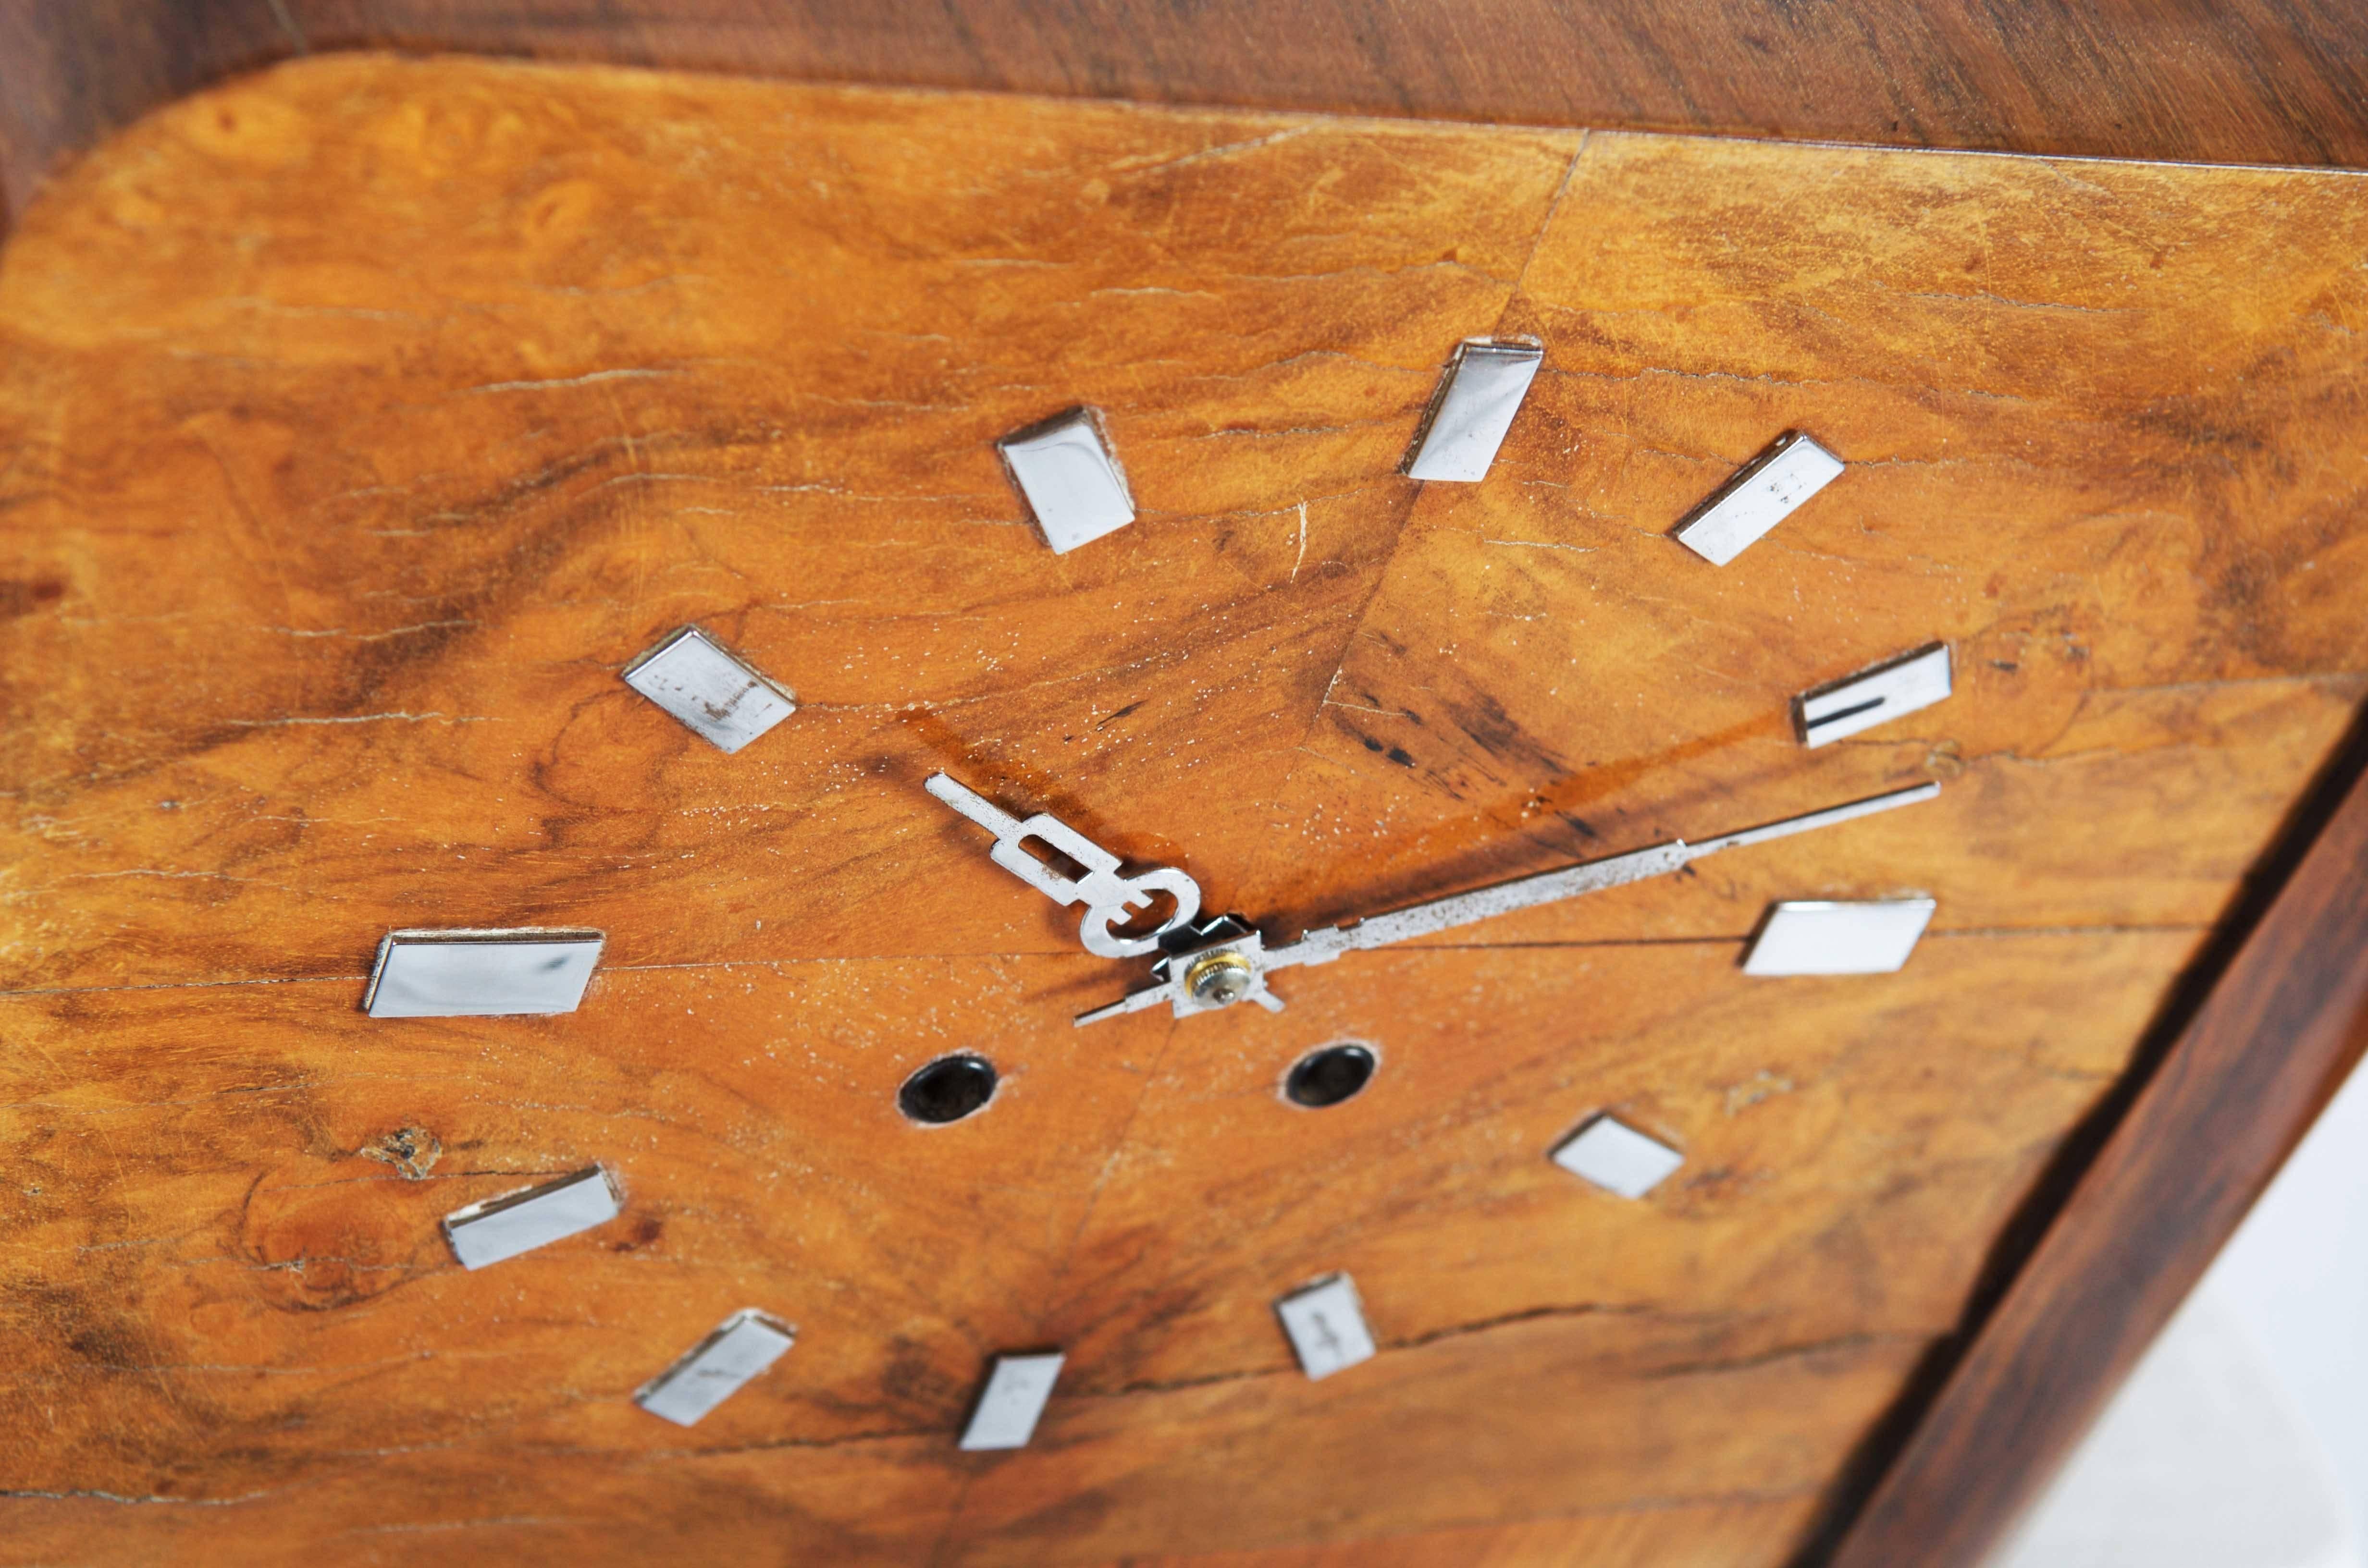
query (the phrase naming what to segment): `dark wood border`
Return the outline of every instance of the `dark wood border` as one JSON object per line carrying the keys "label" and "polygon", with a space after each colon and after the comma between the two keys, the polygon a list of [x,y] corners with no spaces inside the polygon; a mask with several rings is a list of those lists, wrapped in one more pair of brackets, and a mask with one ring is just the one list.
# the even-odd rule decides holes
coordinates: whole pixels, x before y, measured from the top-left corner
{"label": "dark wood border", "polygon": [[[722,70],[761,75],[1534,123],[1630,127],[2045,153],[2368,167],[2368,3],[2181,0],[2139,7],[2104,0],[1873,0],[1856,8],[1756,0],[1479,0],[1388,7],[1361,0],[0,0],[0,216],[13,216],[49,172],[137,114],[234,72],[319,49],[393,48]],[[2227,1237],[2368,1042],[2368,720],[2362,720],[2169,1008],[2134,1071],[2066,1147],[1998,1248],[1958,1335],[1934,1357],[1844,1478],[1804,1562],[1841,1568],[1971,1568],[2047,1477]]]}
{"label": "dark wood border", "polygon": [[2360,0],[1460,0],[1384,5],[1375,0],[0,0],[0,196],[17,211],[50,170],[147,109],[233,73],[306,51],[369,48],[458,51],[729,71],[746,74],[1557,125],[1643,128],[1997,151],[2368,167],[2368,5]]}
{"label": "dark wood border", "polygon": [[2203,1272],[2368,1047],[2368,710],[2362,713],[2203,958],[2180,987],[2138,1064],[2071,1144],[2004,1241],[1967,1315],[1968,1327],[1919,1377],[1833,1502],[1830,1526],[1802,1560],[1838,1568],[1975,1568],[2043,1486]]}

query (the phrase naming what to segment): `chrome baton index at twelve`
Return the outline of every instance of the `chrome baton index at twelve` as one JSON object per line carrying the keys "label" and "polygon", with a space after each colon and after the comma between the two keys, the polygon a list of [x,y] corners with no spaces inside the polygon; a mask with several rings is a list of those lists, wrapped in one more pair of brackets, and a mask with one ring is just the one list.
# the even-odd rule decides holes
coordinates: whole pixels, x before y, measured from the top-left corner
{"label": "chrome baton index at twelve", "polygon": [[[1260,930],[1230,914],[1192,926],[1188,922],[1200,904],[1198,886],[1182,873],[1162,868],[1130,880],[1113,876],[1120,860],[1047,815],[1016,821],[941,773],[928,781],[929,791],[997,835],[993,858],[1064,903],[1087,900],[1089,911],[1081,934],[1088,949],[1103,956],[1134,956],[1165,948],[1152,970],[1153,984],[1075,1018],[1078,1026],[1168,1003],[1178,1018],[1248,1001],[1279,1012],[1284,1003],[1267,987],[1267,975],[1282,968],[1331,961],[1347,952],[1379,948],[1498,915],[1673,872],[1714,853],[1839,824],[1938,797],[1940,785],[1930,782],[1742,830],[1695,845],[1679,840],[1474,890],[1350,923],[1306,933],[1295,941],[1268,949]],[[1123,911],[1108,903],[1110,886],[1175,889],[1176,881],[1191,890],[1189,897],[1177,892],[1178,910],[1154,935],[1131,942],[1110,938],[1108,921]],[[1087,868],[1087,878],[1068,881],[1018,846],[1032,835]],[[1096,944],[1098,916],[1103,947]]]}

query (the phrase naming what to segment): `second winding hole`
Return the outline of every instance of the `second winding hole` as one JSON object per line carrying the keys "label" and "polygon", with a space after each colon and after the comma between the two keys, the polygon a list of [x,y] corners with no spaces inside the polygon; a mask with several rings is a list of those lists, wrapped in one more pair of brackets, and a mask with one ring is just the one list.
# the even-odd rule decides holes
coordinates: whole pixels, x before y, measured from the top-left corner
{"label": "second winding hole", "polygon": [[1292,1066],[1285,1081],[1284,1095],[1292,1103],[1311,1109],[1335,1106],[1355,1096],[1367,1085],[1378,1063],[1372,1050],[1360,1044],[1346,1043],[1321,1048],[1303,1057]]}
{"label": "second winding hole", "polygon": [[992,1063],[976,1054],[962,1053],[933,1061],[915,1072],[899,1090],[898,1108],[911,1120],[928,1125],[941,1125],[962,1119],[985,1107],[996,1092],[998,1077]]}

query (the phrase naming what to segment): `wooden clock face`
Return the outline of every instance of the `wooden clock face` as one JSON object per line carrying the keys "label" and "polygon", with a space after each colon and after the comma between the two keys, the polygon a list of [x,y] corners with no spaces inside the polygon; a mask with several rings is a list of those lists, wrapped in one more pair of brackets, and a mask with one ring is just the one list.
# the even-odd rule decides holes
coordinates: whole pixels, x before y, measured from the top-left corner
{"label": "wooden clock face", "polygon": [[[2368,205],[2349,178],[751,85],[724,80],[354,57],[284,68],[159,113],[64,176],[30,212],[0,269],[9,858],[0,956],[12,1360],[6,1486],[60,1495],[37,1539],[291,1561],[321,1541],[463,1528],[495,1557],[1053,1563],[1414,1537],[1407,1560],[1781,1562],[1926,1352],[1954,1328],[1989,1249],[2066,1132],[2093,1106],[2363,688],[2361,365]],[[1070,1022],[1143,982],[1143,961],[1099,959],[924,783],[942,771],[1016,814],[1048,811],[1133,867],[1172,866],[1274,938],[1499,880],[1937,780],[1938,801],[1275,979],[1288,1008]],[[580,926],[606,936],[583,1007],[557,1017],[372,1019],[358,1008],[372,950],[391,928]],[[1537,339],[1545,361],[1485,481],[1424,483],[1397,471],[1448,355],[1469,337]],[[1766,980],[1738,961],[1771,901],[1930,895],[1939,913],[1898,974]],[[1139,515],[1056,555],[1009,485],[996,439],[1075,406],[1097,409]],[[622,682],[626,665],[690,624],[794,694],[796,712],[727,755]],[[437,1223],[453,1209],[600,1162],[622,1187],[617,1221],[483,1270],[458,1267]],[[1796,429],[1847,460],[1844,476],[1724,567],[1669,536],[1738,466]],[[657,1422],[631,1396],[731,1312],[753,1306],[797,1327],[795,1348],[692,1429]],[[1814,751],[1793,731],[1796,696],[1933,641],[1955,664],[1947,702]],[[1067,1362],[1028,1449],[965,1455],[954,1441],[992,1355],[1053,1347]],[[1334,1271],[1353,1278],[1379,1354],[1321,1382],[1301,1374],[1272,1303]],[[1605,1112],[1685,1160],[1641,1199],[1596,1190],[1547,1153]],[[899,1108],[916,1070],[965,1053],[995,1068],[985,1108],[937,1126]],[[1340,1045],[1367,1054],[1370,1081],[1320,1109],[1286,1092],[1295,1063]],[[107,1495],[222,1503],[124,1514]]]}

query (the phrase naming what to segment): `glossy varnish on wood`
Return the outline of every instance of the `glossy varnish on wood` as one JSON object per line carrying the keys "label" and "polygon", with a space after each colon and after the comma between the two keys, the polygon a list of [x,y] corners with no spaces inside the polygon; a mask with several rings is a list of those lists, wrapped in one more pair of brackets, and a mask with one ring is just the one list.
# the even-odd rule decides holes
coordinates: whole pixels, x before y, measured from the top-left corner
{"label": "glossy varnish on wood", "polygon": [[2259,0],[2136,7],[2089,0],[2032,0],[2009,7],[1965,0],[1869,0],[1843,13],[1774,1],[1471,0],[1451,6],[1389,5],[1362,0],[879,0],[855,6],[826,0],[0,0],[0,194],[17,211],[45,176],[144,110],[237,72],[304,52],[388,47],[713,70],[806,79],[1499,121],[1678,130],[2064,154],[2347,166],[2368,165],[2368,28],[2357,6],[2325,0]]}
{"label": "glossy varnish on wood", "polygon": [[[2283,880],[2237,918],[2254,921],[2221,966],[2209,959],[2193,980],[2209,990],[2004,1297],[1892,1466],[1835,1560],[1839,1568],[1873,1568],[1910,1556],[1941,1568],[1974,1568],[2172,1314],[2297,1140],[2368,1050],[2368,724],[2359,727],[2340,750],[2313,797],[2336,796],[2330,812],[2316,797],[2297,808],[2296,843],[2281,846],[2267,870]],[[1996,1479],[1968,1488],[1966,1475]]]}
{"label": "glossy varnish on wood", "polygon": [[[9,858],[0,947],[11,1401],[4,1484],[27,1560],[396,1558],[444,1528],[492,1559],[1091,1562],[1402,1538],[1410,1561],[1781,1562],[1852,1449],[1961,1312],[1987,1247],[2061,1137],[2093,1105],[2363,689],[2360,321],[2368,200],[2350,176],[2032,162],[795,88],[609,73],[353,59],[291,67],[164,112],[83,165],[28,216],[0,268]],[[1277,979],[1289,1011],[1067,1025],[1130,984],[918,785],[941,766],[1018,810],[1049,809],[1135,860],[1174,863],[1278,934],[1427,892],[1941,778],[1938,803],[1709,861],[1697,873]],[[354,1010],[369,950],[390,926],[596,925],[610,949],[582,1013],[552,1019],[373,1022]],[[996,465],[995,437],[1079,401],[1102,408],[1144,517],[1072,556],[1045,551]],[[1487,483],[1420,488],[1393,472],[1454,341],[1533,332],[1548,364]],[[1935,933],[1897,977],[1747,983],[1735,958],[1770,898],[1937,894]],[[620,665],[692,620],[799,693],[799,713],[736,757],[712,750],[617,681]],[[1665,537],[1721,475],[1796,426],[1856,465],[1835,488],[1723,571]],[[599,1158],[631,1199],[614,1226],[474,1276],[449,1261],[438,1214]],[[661,1426],[629,1394],[730,1310],[755,1304],[802,1325],[790,1358],[691,1432]],[[1792,694],[1936,636],[1958,654],[1949,704],[1812,755],[1788,734]],[[1034,1448],[962,1456],[951,1437],[988,1354],[1055,1343],[1072,1358]],[[1356,1276],[1383,1354],[1321,1385],[1298,1377],[1267,1304],[1330,1268]],[[1688,1166],[1642,1204],[1585,1189],[1543,1154],[1603,1108],[1685,1149]],[[902,1077],[958,1046],[1005,1070],[985,1115],[923,1131],[894,1114]],[[1275,1093],[1299,1053],[1349,1037],[1381,1054],[1372,1088],[1319,1114]]]}

